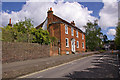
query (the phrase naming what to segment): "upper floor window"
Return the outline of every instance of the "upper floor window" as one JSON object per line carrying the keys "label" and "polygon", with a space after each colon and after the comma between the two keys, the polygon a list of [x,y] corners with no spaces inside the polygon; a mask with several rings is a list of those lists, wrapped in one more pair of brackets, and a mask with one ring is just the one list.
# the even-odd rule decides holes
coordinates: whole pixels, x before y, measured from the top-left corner
{"label": "upper floor window", "polygon": [[66,47],[69,47],[69,40],[70,39],[66,38]]}
{"label": "upper floor window", "polygon": [[84,34],[82,32],[82,39],[84,39]]}
{"label": "upper floor window", "polygon": [[79,48],[79,41],[77,41],[77,48]]}
{"label": "upper floor window", "polygon": [[78,31],[76,31],[76,37],[78,37]]}
{"label": "upper floor window", "polygon": [[68,34],[68,27],[69,26],[65,25],[65,33]]}
{"label": "upper floor window", "polygon": [[74,30],[75,29],[71,28],[71,35],[74,36]]}
{"label": "upper floor window", "polygon": [[84,50],[84,42],[82,42],[82,47]]}

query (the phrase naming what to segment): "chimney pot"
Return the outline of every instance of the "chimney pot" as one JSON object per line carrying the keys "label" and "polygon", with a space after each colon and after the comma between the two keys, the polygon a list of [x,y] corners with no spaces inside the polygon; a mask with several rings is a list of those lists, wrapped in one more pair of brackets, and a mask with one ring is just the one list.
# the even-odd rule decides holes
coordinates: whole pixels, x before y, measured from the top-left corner
{"label": "chimney pot", "polygon": [[52,7],[50,7],[50,11],[52,11]]}
{"label": "chimney pot", "polygon": [[72,21],[71,24],[75,25],[74,21]]}
{"label": "chimney pot", "polygon": [[11,17],[9,20],[9,24],[8,25],[12,27],[11,21]]}
{"label": "chimney pot", "polygon": [[10,17],[9,24],[11,24],[11,19]]}

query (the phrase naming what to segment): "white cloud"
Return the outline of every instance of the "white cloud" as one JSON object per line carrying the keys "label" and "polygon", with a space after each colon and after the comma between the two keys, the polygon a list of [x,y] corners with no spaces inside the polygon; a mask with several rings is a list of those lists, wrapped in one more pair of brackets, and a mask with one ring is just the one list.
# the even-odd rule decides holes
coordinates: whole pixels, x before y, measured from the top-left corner
{"label": "white cloud", "polygon": [[114,29],[109,29],[107,33],[107,34],[112,36],[116,34],[116,30]]}
{"label": "white cloud", "polygon": [[[13,12],[13,10],[11,14],[9,14],[5,12],[2,13],[2,21],[3,25],[7,25],[8,23],[8,21],[10,17],[12,18],[12,22],[13,24],[17,22],[19,21],[17,20],[22,20],[25,18],[23,17],[31,18],[34,22],[34,26],[36,26],[43,22],[47,16],[47,14],[48,8],[52,7],[53,9],[53,13],[58,16],[67,21],[70,22],[73,20],[75,21],[76,25],[77,26],[83,30],[83,27],[82,26],[86,24],[88,21],[88,19],[93,22],[96,18],[90,15],[92,12],[93,11],[89,11],[87,7],[85,7],[82,5],[76,2],[70,3],[71,2],[67,2],[63,3],[63,0],[59,1],[58,2],[57,4],[53,2],[31,2],[31,0],[29,2],[28,0],[24,6],[23,6],[22,10],[21,10],[18,12]],[[53,1],[55,0],[50,0]]]}
{"label": "white cloud", "polygon": [[55,2],[57,0],[27,0],[27,2]]}
{"label": "white cloud", "polygon": [[118,19],[118,5],[117,0],[103,0],[104,6],[101,10],[99,14],[100,17],[99,24],[100,25],[102,29],[107,29],[109,27],[115,27],[117,25]]}

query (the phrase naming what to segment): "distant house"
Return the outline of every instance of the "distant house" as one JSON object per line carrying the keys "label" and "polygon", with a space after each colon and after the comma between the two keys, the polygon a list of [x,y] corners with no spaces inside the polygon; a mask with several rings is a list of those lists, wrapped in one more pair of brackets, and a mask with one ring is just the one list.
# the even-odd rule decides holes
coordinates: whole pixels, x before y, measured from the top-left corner
{"label": "distant house", "polygon": [[53,14],[52,8],[51,7],[49,11],[48,9],[47,16],[47,17],[44,22],[40,24],[40,25],[35,28],[38,29],[41,27],[44,29],[48,30],[50,34],[50,36],[53,36],[57,38],[59,43],[59,49],[58,49],[60,54],[68,54],[77,53],[75,52],[79,53],[86,50],[85,39],[85,34],[82,30],[75,26],[75,24],[73,20],[71,23],[70,23]]}
{"label": "distant house", "polygon": [[104,45],[105,50],[109,50],[116,49],[114,40],[112,41],[107,41]]}

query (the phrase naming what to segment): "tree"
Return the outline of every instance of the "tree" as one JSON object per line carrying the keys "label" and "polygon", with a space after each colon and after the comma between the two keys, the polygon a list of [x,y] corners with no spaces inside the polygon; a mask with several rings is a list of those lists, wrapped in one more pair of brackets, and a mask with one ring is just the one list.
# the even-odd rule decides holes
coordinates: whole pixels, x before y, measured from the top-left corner
{"label": "tree", "polygon": [[6,27],[2,28],[3,39],[2,37],[3,41],[12,42],[24,42],[33,43],[31,42],[35,43],[44,44],[49,44],[51,41],[49,36],[49,32],[46,30],[41,29],[43,28],[38,29],[34,28],[32,22],[32,20],[30,19],[25,18],[25,20],[24,21],[20,21],[17,23],[12,26],[14,27],[8,26],[4,26]]}
{"label": "tree", "polygon": [[43,30],[42,28],[38,29],[32,29],[31,32],[34,36],[33,37],[32,43],[33,42],[34,43],[45,44],[49,44],[50,42],[49,32],[47,30]]}
{"label": "tree", "polygon": [[115,38],[115,42],[117,49],[120,49],[120,22],[119,22],[117,27],[116,28],[116,33]]}
{"label": "tree", "polygon": [[103,35],[103,39],[104,43],[108,40],[107,35]]}
{"label": "tree", "polygon": [[33,35],[31,33],[31,28],[33,28],[32,20],[31,19],[27,19],[26,16],[24,21],[19,21],[19,23],[15,23],[17,24],[13,25],[14,35],[17,42],[32,42],[32,39]]}
{"label": "tree", "polygon": [[97,21],[97,20],[93,22],[95,23],[89,22],[88,22],[86,26],[84,26],[86,30],[86,47],[91,50],[94,50],[99,48],[103,45],[101,45],[102,39],[100,37],[102,33],[101,34],[101,29],[102,28],[98,27]]}
{"label": "tree", "polygon": [[30,19],[25,18],[25,20],[24,21],[20,21],[17,23],[12,26],[14,27],[8,26],[4,26],[4,28],[2,28],[2,37],[3,41],[14,42],[32,42],[33,35],[31,33],[31,28],[33,27],[32,20]]}
{"label": "tree", "polygon": [[13,29],[11,26],[4,26],[2,29],[2,40],[5,41],[10,42],[14,42],[14,37],[13,34],[14,36]]}

